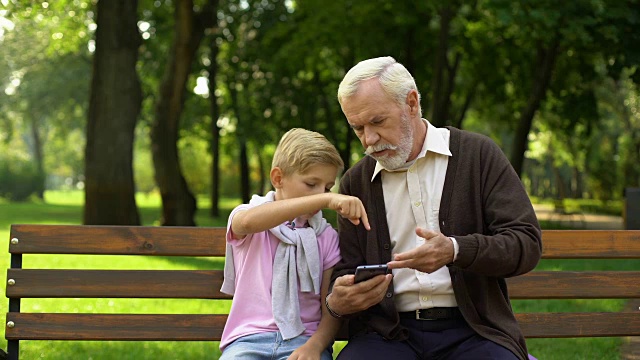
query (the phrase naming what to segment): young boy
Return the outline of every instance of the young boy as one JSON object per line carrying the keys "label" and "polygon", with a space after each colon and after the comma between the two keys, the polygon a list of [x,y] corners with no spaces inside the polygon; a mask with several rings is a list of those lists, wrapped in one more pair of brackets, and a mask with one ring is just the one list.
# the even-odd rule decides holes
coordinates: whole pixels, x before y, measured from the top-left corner
{"label": "young boy", "polygon": [[270,177],[274,189],[263,197],[254,195],[249,204],[240,205],[233,210],[228,221],[225,279],[221,291],[235,296],[221,340],[222,359],[332,359],[332,343],[341,322],[329,314],[324,304],[333,267],[340,259],[337,233],[322,216],[321,208],[332,209],[356,225],[362,224],[366,229],[370,229],[364,206],[358,198],[329,192],[344,164],[334,146],[322,134],[298,128],[289,131],[281,138],[274,155]]}

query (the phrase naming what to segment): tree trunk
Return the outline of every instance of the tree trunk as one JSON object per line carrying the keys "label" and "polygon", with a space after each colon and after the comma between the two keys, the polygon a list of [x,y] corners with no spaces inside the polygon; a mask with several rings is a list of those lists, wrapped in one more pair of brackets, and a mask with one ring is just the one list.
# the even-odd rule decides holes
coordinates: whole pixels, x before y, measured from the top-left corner
{"label": "tree trunk", "polygon": [[[325,90],[326,88],[325,83],[320,78],[320,71],[316,70],[314,74],[314,78],[315,84],[318,94],[320,94],[319,102],[322,109],[324,109],[324,116],[327,120],[326,138],[335,146],[343,161],[345,166],[344,170],[346,171],[349,167],[350,152],[349,141],[349,136],[347,136],[347,142],[344,144],[340,144],[336,126],[336,122],[341,121],[345,121],[343,113],[341,111],[337,112],[331,104],[330,98]],[[347,134],[349,134],[353,131],[347,127]],[[340,128],[344,128],[344,126],[340,126]]]}
{"label": "tree trunk", "polygon": [[96,48],[94,55],[92,80],[87,129],[87,140],[85,152],[85,174],[86,182],[84,216],[83,224],[140,225],[139,213],[136,206],[132,164],[134,131],[141,105],[142,96],[140,83],[136,70],[136,65],[141,38],[137,26],[137,0],[98,1],[97,12]]}
{"label": "tree trunk", "polygon": [[435,126],[440,127],[446,125],[449,120],[449,110],[453,88],[453,82],[460,58],[457,54],[454,66],[449,66],[448,54],[449,50],[449,42],[451,22],[455,15],[455,11],[451,9],[451,5],[447,5],[439,12],[440,18],[440,27],[438,41],[438,46],[435,53],[434,75],[432,81],[432,100],[430,103],[429,120]]}
{"label": "tree trunk", "polygon": [[241,112],[241,107],[239,103],[239,95],[234,83],[231,83],[229,93],[231,102],[231,106],[237,118],[237,130],[236,135],[239,149],[240,149],[239,155],[241,196],[242,203],[248,203],[250,199],[250,181],[249,176],[250,173],[247,146],[247,140],[245,134],[243,115]]}
{"label": "tree trunk", "polygon": [[[351,167],[351,148],[354,137],[354,131],[347,125],[345,116],[340,108],[340,116],[336,118],[342,119],[340,120],[346,125],[342,128],[346,129],[345,140],[344,144],[340,145],[341,144],[336,144],[340,155],[344,163],[345,167],[345,171]],[[343,58],[343,66],[346,71],[355,65],[355,59],[354,50],[356,49],[355,45],[353,41],[351,41],[352,45]],[[350,38],[351,40],[354,38]]]}
{"label": "tree trunk", "polygon": [[459,129],[463,129],[463,122],[466,116],[466,114],[472,102],[478,86],[478,82],[476,79],[472,84],[465,98],[465,100],[459,112],[458,116],[455,117],[455,121],[453,124],[453,126]]}
{"label": "tree trunk", "polygon": [[197,16],[193,11],[193,0],[185,0],[176,2],[174,13],[175,23],[175,33],[160,89],[155,111],[155,117],[151,135],[153,160],[156,180],[162,197],[162,215],[161,224],[165,226],[196,226],[194,219],[196,208],[196,199],[189,189],[181,169],[177,145],[179,134],[179,123],[186,93],[186,84],[191,71],[191,67],[197,50],[204,36],[204,30],[206,26],[213,23],[213,12],[209,6]]}
{"label": "tree trunk", "polygon": [[623,127],[629,136],[630,146],[630,150],[628,156],[623,164],[623,173],[626,180],[624,185],[627,187],[640,187],[640,127],[633,123],[631,111],[625,103],[627,95],[621,89],[620,81],[616,81],[614,85],[617,93],[616,98],[620,99],[619,105],[620,109],[620,116],[623,121]]}
{"label": "tree trunk", "polygon": [[534,64],[532,89],[524,109],[522,111],[516,131],[511,156],[511,163],[517,174],[521,175],[525,152],[528,147],[528,137],[534,116],[545,96],[550,83],[558,54],[559,43],[557,38],[549,47],[539,46],[536,61]]}
{"label": "tree trunk", "polygon": [[45,186],[46,177],[44,169],[44,165],[43,148],[41,136],[39,130],[39,115],[33,115],[31,122],[31,131],[33,140],[34,150],[34,156],[36,164],[36,169],[38,180],[37,195],[39,199],[44,200],[44,196]]}
{"label": "tree trunk", "polygon": [[212,158],[211,177],[211,200],[210,217],[218,217],[220,214],[219,206],[220,182],[220,171],[219,167],[220,157],[220,129],[217,122],[220,115],[220,110],[217,103],[216,88],[216,78],[218,71],[217,59],[218,47],[215,36],[210,45],[211,50],[209,72],[209,94],[211,114],[211,140],[210,149]]}
{"label": "tree trunk", "polygon": [[[270,182],[270,176],[266,177],[269,172],[270,166],[268,167],[263,158],[262,150],[264,147],[259,145],[255,150],[258,162],[259,174],[259,186],[257,194],[264,194],[267,192],[266,187],[267,182],[271,183]],[[271,188],[271,186],[268,187]]]}
{"label": "tree trunk", "polygon": [[249,203],[250,197],[250,174],[248,156],[247,145],[245,139],[239,139],[240,151],[240,159],[241,181],[241,187],[242,203]]}
{"label": "tree trunk", "polygon": [[581,199],[582,197],[583,192],[582,179],[582,173],[576,164],[572,168],[572,197],[574,198]]}

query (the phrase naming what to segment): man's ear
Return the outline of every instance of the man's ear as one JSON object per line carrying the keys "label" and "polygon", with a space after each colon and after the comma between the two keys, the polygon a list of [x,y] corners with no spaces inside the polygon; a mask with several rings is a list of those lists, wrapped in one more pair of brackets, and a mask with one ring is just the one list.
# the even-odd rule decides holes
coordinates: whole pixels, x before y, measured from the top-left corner
{"label": "man's ear", "polygon": [[283,174],[282,170],[278,167],[275,167],[271,169],[270,175],[270,179],[272,184],[275,189],[279,189],[282,186]]}
{"label": "man's ear", "polygon": [[419,113],[419,98],[418,93],[415,89],[411,89],[407,95],[406,102],[408,106],[409,104],[410,110],[410,115],[414,115]]}

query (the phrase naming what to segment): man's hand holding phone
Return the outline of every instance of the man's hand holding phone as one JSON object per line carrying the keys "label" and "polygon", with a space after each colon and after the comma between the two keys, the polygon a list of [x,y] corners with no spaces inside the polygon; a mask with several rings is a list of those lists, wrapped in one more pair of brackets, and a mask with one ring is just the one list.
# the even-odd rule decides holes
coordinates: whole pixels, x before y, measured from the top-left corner
{"label": "man's hand holding phone", "polygon": [[370,279],[376,276],[381,275],[385,275],[391,272],[386,264],[379,264],[377,265],[362,265],[357,267],[355,274],[354,283],[359,283]]}
{"label": "man's hand holding phone", "polygon": [[356,283],[356,275],[344,275],[336,279],[331,293],[327,298],[327,303],[332,310],[337,314],[344,316],[356,313],[367,309],[379,303],[384,299],[392,280],[392,276],[390,270],[384,269],[385,264],[376,269],[370,268],[365,271],[361,270],[356,270],[359,278],[369,278]]}

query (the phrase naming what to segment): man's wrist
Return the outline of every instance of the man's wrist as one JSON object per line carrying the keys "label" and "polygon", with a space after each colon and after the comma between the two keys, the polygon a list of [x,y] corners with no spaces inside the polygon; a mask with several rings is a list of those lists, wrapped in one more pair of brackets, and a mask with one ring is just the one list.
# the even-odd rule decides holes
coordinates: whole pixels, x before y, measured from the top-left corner
{"label": "man's wrist", "polygon": [[459,251],[459,245],[457,241],[454,237],[450,237],[448,238],[452,241],[453,247],[453,258],[452,263],[456,261]]}
{"label": "man's wrist", "polygon": [[331,294],[330,292],[325,298],[325,305],[327,309],[327,310],[331,316],[338,319],[342,319],[343,317],[343,316],[337,313],[329,306],[329,302],[328,299]]}

